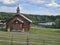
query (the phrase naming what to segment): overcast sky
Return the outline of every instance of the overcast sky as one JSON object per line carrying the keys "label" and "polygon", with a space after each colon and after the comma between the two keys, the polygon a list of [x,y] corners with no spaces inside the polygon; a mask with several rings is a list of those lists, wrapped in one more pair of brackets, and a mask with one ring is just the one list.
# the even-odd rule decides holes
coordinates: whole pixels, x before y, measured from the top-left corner
{"label": "overcast sky", "polygon": [[21,12],[22,13],[30,14],[34,14],[47,15],[60,15],[60,0],[0,0],[0,12],[16,12],[17,4],[19,4]]}

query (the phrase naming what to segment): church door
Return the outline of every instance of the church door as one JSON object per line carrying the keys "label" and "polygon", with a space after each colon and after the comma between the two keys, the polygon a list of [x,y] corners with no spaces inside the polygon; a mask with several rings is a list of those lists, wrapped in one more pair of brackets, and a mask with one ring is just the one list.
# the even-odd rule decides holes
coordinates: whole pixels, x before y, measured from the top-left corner
{"label": "church door", "polygon": [[16,31],[21,31],[22,29],[22,24],[20,23],[14,23],[13,25],[13,29]]}

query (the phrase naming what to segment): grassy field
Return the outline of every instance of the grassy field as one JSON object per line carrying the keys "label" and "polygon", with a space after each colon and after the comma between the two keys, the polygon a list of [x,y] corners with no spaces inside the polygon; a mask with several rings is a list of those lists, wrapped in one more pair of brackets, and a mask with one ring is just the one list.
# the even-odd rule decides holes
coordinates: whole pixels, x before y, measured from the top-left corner
{"label": "grassy field", "polygon": [[[29,41],[29,45],[60,45],[60,29],[55,29],[45,28],[34,26],[32,26],[30,30],[28,35]],[[26,33],[16,32],[2,32],[1,30],[0,35],[0,45],[27,45],[27,41],[26,43],[27,39],[27,33],[25,32]],[[12,38],[13,38],[13,39],[12,40]],[[12,41],[12,42],[11,43],[11,41]]]}

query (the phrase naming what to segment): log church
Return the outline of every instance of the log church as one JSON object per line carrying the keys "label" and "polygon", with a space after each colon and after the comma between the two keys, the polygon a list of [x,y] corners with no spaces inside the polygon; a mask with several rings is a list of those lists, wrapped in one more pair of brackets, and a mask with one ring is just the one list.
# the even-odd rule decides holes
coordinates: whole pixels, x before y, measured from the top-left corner
{"label": "log church", "polygon": [[8,20],[6,24],[6,28],[8,32],[13,32],[11,31],[16,32],[22,32],[29,31],[30,27],[30,25],[32,22],[32,21],[20,13],[20,10],[18,5],[17,10],[17,11],[15,15],[9,19]]}

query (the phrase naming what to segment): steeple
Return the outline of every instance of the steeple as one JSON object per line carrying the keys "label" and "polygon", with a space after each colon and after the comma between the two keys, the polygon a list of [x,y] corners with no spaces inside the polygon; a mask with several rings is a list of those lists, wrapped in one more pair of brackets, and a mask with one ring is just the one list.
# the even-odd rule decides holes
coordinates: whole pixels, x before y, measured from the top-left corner
{"label": "steeple", "polygon": [[17,14],[19,15],[20,14],[20,10],[19,5],[18,3],[17,10]]}

